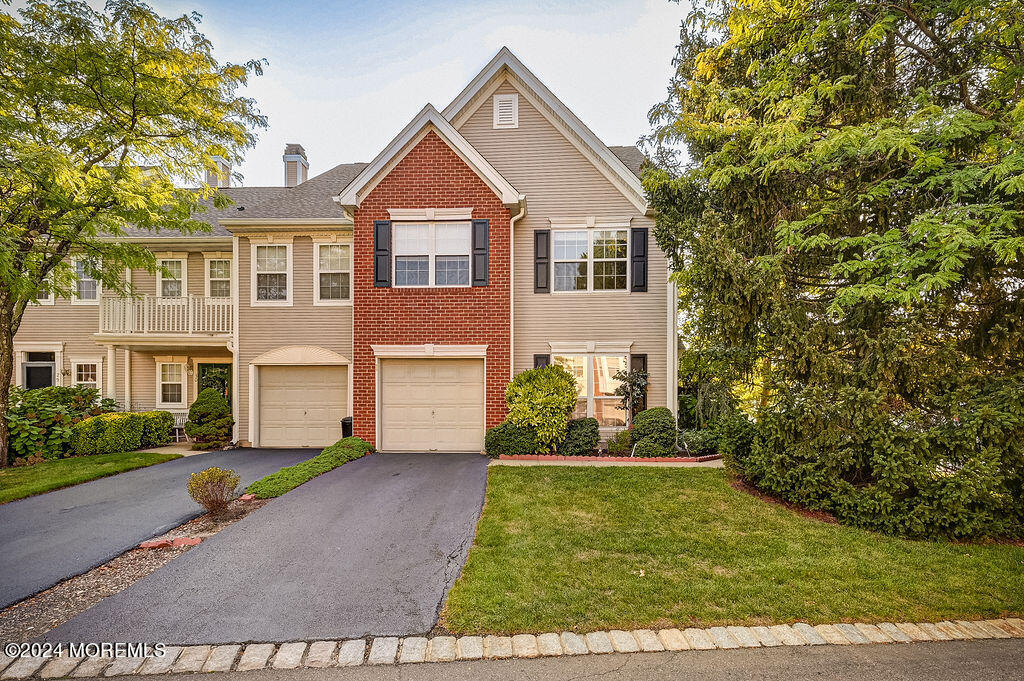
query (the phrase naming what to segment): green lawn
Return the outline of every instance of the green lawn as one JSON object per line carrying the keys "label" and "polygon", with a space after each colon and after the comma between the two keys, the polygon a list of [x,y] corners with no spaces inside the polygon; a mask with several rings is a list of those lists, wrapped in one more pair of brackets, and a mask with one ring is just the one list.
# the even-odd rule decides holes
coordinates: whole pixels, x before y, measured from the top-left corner
{"label": "green lawn", "polygon": [[907,541],[809,519],[730,488],[724,470],[674,468],[491,467],[484,509],[465,569],[450,594],[441,622],[455,633],[554,631],[807,621],[813,623],[841,621],[925,621],[1024,612],[1024,548],[1006,545],[972,545]]}
{"label": "green lawn", "polygon": [[0,504],[99,478],[180,458],[180,455],[143,452],[127,452],[104,455],[76,457],[44,462],[29,466],[0,469]]}

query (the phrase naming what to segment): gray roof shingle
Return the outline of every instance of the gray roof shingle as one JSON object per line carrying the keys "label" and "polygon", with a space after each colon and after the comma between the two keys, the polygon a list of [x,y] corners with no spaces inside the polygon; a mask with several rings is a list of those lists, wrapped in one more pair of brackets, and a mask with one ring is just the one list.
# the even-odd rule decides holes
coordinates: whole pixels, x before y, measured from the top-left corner
{"label": "gray roof shingle", "polygon": [[642,174],[641,168],[646,159],[640,149],[635,146],[609,146],[609,150],[625,164],[629,170],[640,178]]}

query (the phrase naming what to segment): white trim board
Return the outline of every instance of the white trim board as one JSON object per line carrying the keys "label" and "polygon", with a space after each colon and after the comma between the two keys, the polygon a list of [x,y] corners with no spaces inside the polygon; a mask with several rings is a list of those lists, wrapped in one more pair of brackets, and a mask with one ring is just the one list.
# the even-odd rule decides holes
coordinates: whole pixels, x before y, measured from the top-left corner
{"label": "white trim board", "polygon": [[485,358],[488,345],[457,345],[423,344],[421,345],[370,345],[376,358],[428,358],[432,357],[445,358]]}

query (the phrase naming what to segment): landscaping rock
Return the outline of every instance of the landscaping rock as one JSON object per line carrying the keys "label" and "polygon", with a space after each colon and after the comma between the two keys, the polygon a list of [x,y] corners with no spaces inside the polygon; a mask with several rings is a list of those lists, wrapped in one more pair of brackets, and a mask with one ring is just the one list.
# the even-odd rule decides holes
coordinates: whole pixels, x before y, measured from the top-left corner
{"label": "landscaping rock", "polygon": [[318,641],[309,645],[304,666],[316,668],[324,668],[332,665],[333,661],[333,657],[338,645],[336,641]]}
{"label": "landscaping rock", "polygon": [[394,663],[397,654],[399,639],[395,637],[381,637],[373,640],[367,660],[367,664],[376,665]]}
{"label": "landscaping rock", "polygon": [[708,629],[707,632],[714,642],[716,647],[723,649],[734,649],[739,647],[738,642],[734,639],[726,628],[721,626]]}
{"label": "landscaping rock", "polygon": [[912,641],[911,637],[909,636],[893,623],[888,622],[884,622],[877,625],[880,630],[896,642],[903,643],[908,643]]}
{"label": "landscaping rock", "polygon": [[422,637],[407,637],[402,640],[398,660],[399,664],[421,663],[425,661],[429,642],[428,638]]}
{"label": "landscaping rock", "polygon": [[430,639],[426,654],[426,660],[430,662],[446,662],[456,660],[456,638],[451,636],[438,636]]}
{"label": "landscaping rock", "polygon": [[251,501],[257,498],[255,494],[248,493],[240,496],[239,499],[242,501]]}
{"label": "landscaping rock", "polygon": [[[552,633],[544,633],[537,636],[537,647],[540,655],[546,657],[561,656],[563,652],[561,641],[558,634]],[[513,648],[515,644],[513,640]]]}
{"label": "landscaping rock", "polygon": [[510,637],[494,636],[490,635],[483,638],[483,654],[485,658],[494,659],[506,659],[512,657],[512,642]]}
{"label": "landscaping rock", "polygon": [[636,630],[632,632],[633,636],[639,645],[641,650],[645,652],[661,652],[666,649],[654,631],[646,630]]}
{"label": "landscaping rock", "polygon": [[139,544],[139,548],[146,549],[154,549],[171,547],[174,542],[170,539],[159,539],[155,540],[151,540],[145,541]]}
{"label": "landscaping rock", "polygon": [[980,639],[994,638],[991,634],[977,623],[963,620],[959,620],[954,623],[973,638]]}
{"label": "landscaping rock", "polygon": [[810,645],[825,645],[826,643],[825,639],[812,627],[808,623],[800,622],[792,625],[793,629]]}
{"label": "landscaping rock", "polygon": [[348,640],[341,644],[338,655],[338,665],[341,667],[358,666],[363,664],[366,648],[366,642],[363,638],[356,640]]}
{"label": "landscaping rock", "polygon": [[944,621],[936,623],[936,627],[946,633],[951,639],[962,640],[967,640],[971,638],[970,634],[962,630],[953,623],[949,621]]}
{"label": "landscaping rock", "polygon": [[697,650],[709,650],[715,648],[715,644],[709,635],[705,630],[694,628],[688,628],[684,631],[684,635],[690,648]]}
{"label": "landscaping rock", "polygon": [[177,547],[186,546],[196,546],[202,542],[202,538],[196,537],[178,537],[173,540],[172,545]]}
{"label": "landscaping rock", "polygon": [[71,674],[72,678],[95,677],[100,676],[103,669],[113,661],[112,658],[86,658]]}
{"label": "landscaping rock", "polygon": [[40,678],[47,679],[52,679],[63,678],[69,676],[75,667],[81,662],[83,658],[73,657],[59,657],[51,659],[40,671],[39,674]]}
{"label": "landscaping rock", "polygon": [[104,671],[104,676],[110,677],[134,674],[142,665],[146,659],[142,657],[121,657],[115,659]]}
{"label": "landscaping rock", "polygon": [[164,656],[148,658],[143,664],[138,673],[144,675],[161,674],[169,672],[175,662],[181,651],[181,647],[172,646],[166,648]]}
{"label": "landscaping rock", "polygon": [[856,628],[870,641],[874,643],[884,644],[893,643],[892,639],[885,634],[876,626],[872,624],[860,623],[855,623]]}
{"label": "landscaping rock", "polygon": [[183,647],[179,654],[178,658],[172,667],[172,673],[197,672],[201,670],[212,650],[212,646],[207,645]]}
{"label": "landscaping rock", "polygon": [[846,623],[839,623],[834,626],[849,642],[856,645],[865,644],[870,642],[857,627],[852,624]]}
{"label": "landscaping rock", "polygon": [[460,660],[480,660],[483,656],[483,639],[479,636],[463,636],[458,639],[456,645],[456,657]]}
{"label": "landscaping rock", "polygon": [[238,671],[248,671],[261,669],[265,668],[269,660],[274,653],[276,648],[275,644],[269,643],[257,643],[246,646],[238,663],[237,668]]}
{"label": "landscaping rock", "polygon": [[577,633],[571,632],[562,632],[560,636],[560,640],[565,654],[570,656],[587,654],[589,651],[585,639]]}
{"label": "landscaping rock", "polygon": [[294,669],[300,667],[307,645],[305,642],[289,642],[281,645],[273,659],[271,666],[275,669]]}
{"label": "landscaping rock", "polygon": [[774,636],[785,645],[794,646],[800,646],[807,645],[807,641],[795,630],[790,625],[774,625],[768,628]]}
{"label": "landscaping rock", "polygon": [[1011,637],[1024,637],[1024,630],[1019,631],[1014,627],[1005,619],[994,619],[985,621],[987,623],[1005,632]]}
{"label": "landscaping rock", "polygon": [[667,650],[671,651],[688,650],[689,646],[683,633],[678,628],[662,629],[658,633],[659,639]]}
{"label": "landscaping rock", "polygon": [[241,649],[241,645],[221,645],[214,648],[203,667],[203,672],[223,672],[230,671]]}
{"label": "landscaping rock", "polygon": [[14,658],[7,655],[0,649],[0,673],[9,665],[14,661]]}
{"label": "landscaping rock", "polygon": [[512,648],[514,657],[531,659],[539,656],[539,652],[536,637],[531,634],[519,634],[512,637]]}
{"label": "landscaping rock", "polygon": [[22,657],[13,661],[0,675],[0,679],[25,679],[30,677],[43,665],[51,658],[37,657]]}
{"label": "landscaping rock", "polygon": [[828,644],[837,645],[848,645],[851,643],[834,625],[828,624],[822,624],[813,627]]}
{"label": "landscaping rock", "polygon": [[997,638],[1002,639],[1011,637],[1010,634],[1005,631],[1001,628],[996,626],[988,620],[974,622],[975,625],[984,630],[989,634],[990,638]]}
{"label": "landscaping rock", "polygon": [[922,623],[918,625],[922,630],[930,636],[932,640],[941,641],[945,641],[952,640],[952,637],[942,629],[933,623]]}
{"label": "landscaping rock", "polygon": [[1016,618],[1006,618],[1002,621],[1004,621],[1008,624],[1019,633],[1016,635],[1019,637],[1024,637],[1024,619]]}
{"label": "landscaping rock", "polygon": [[618,630],[613,630],[608,632],[608,636],[611,641],[613,649],[617,652],[622,653],[633,653],[639,651],[639,646],[636,640],[630,632]]}
{"label": "landscaping rock", "polygon": [[897,623],[895,626],[899,629],[913,641],[929,641],[933,640],[932,637],[919,626],[912,623]]}
{"label": "landscaping rock", "polygon": [[614,649],[607,633],[603,632],[589,632],[584,637],[588,650],[594,654],[603,654],[612,653]]}
{"label": "landscaping rock", "polygon": [[751,631],[762,645],[766,647],[775,647],[783,645],[783,644],[771,631],[767,626],[756,626],[749,629]]}
{"label": "landscaping rock", "polygon": [[729,632],[741,647],[749,648],[760,647],[761,644],[755,635],[747,627],[731,626],[727,628]]}

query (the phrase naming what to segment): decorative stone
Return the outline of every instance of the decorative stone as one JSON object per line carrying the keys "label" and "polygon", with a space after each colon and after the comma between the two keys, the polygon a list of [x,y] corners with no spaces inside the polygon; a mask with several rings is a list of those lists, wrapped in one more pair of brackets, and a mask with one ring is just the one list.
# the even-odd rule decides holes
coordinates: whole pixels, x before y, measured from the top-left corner
{"label": "decorative stone", "polygon": [[173,540],[172,545],[176,547],[191,546],[196,546],[202,542],[202,538],[196,537],[178,537]]}
{"label": "decorative stone", "polygon": [[[561,656],[563,653],[562,645],[558,634],[554,633],[543,633],[536,636],[538,653],[542,656],[547,657]],[[513,647],[515,650],[515,642],[513,639]]]}
{"label": "decorative stone", "polygon": [[520,634],[512,636],[512,647],[514,657],[531,659],[539,656],[539,652],[536,637],[531,634]]}
{"label": "decorative stone", "polygon": [[829,644],[836,645],[848,645],[852,642],[844,636],[841,631],[831,624],[822,624],[813,627],[818,634]]}
{"label": "decorative stone", "polygon": [[690,648],[683,633],[677,628],[662,629],[658,633],[659,639],[667,650],[671,651],[686,650]]}
{"label": "decorative stone", "polygon": [[613,630],[608,632],[608,636],[611,641],[612,646],[615,651],[621,653],[633,653],[639,651],[639,646],[636,640],[630,632],[619,630]]}
{"label": "decorative stone", "polygon": [[644,630],[636,630],[632,632],[634,638],[639,645],[640,649],[645,652],[660,652],[665,650],[665,647],[653,630],[642,629]]}
{"label": "decorative stone", "polygon": [[251,501],[255,499],[256,499],[256,495],[251,493],[247,493],[240,496],[239,499],[242,501]]}
{"label": "decorative stone", "polygon": [[427,638],[423,637],[407,637],[402,639],[398,662],[400,664],[421,663],[425,661],[429,642]]}
{"label": "decorative stone", "polygon": [[363,638],[356,640],[348,640],[341,644],[338,655],[338,665],[342,667],[358,666],[363,663],[366,647],[366,642]]}
{"label": "decorative stone", "polygon": [[197,672],[201,670],[212,650],[212,646],[206,645],[199,646],[188,646],[183,648],[179,654],[178,658],[172,667],[172,673]]}
{"label": "decorative stone", "polygon": [[931,636],[920,627],[918,625],[911,623],[897,623],[895,626],[903,632],[913,641],[929,641],[933,640]]}
{"label": "decorative stone", "polygon": [[281,645],[273,659],[271,666],[275,669],[293,669],[298,668],[301,664],[303,656],[307,646],[306,642],[289,642]]}
{"label": "decorative stone", "polygon": [[893,643],[892,639],[879,629],[876,625],[863,623],[855,623],[855,627],[872,643],[884,644]]}
{"label": "decorative stone", "polygon": [[0,675],[0,679],[25,679],[30,677],[42,666],[49,661],[50,658],[40,657],[21,657],[14,660]]}
{"label": "decorative stone", "polygon": [[241,649],[241,645],[221,645],[214,648],[203,667],[203,672],[225,672],[230,671]]}
{"label": "decorative stone", "polygon": [[954,622],[959,628],[975,639],[987,639],[993,637],[988,631],[981,627],[977,623],[961,620]]}
{"label": "decorative stone", "polygon": [[739,647],[738,642],[734,639],[726,628],[721,626],[708,629],[707,632],[714,642],[716,647],[723,649],[734,649]]}
{"label": "decorative stone", "polygon": [[768,628],[774,636],[785,645],[792,646],[802,646],[808,643],[795,629],[788,625],[773,625]]}
{"label": "decorative stone", "polygon": [[161,657],[152,657],[147,659],[137,673],[144,675],[148,675],[168,673],[177,659],[182,649],[177,646],[170,646],[165,648],[165,654]]}
{"label": "decorative stone", "polygon": [[120,676],[134,674],[142,665],[146,658],[140,657],[118,657],[104,671],[104,676]]}
{"label": "decorative stone", "polygon": [[9,665],[13,662],[14,658],[7,655],[0,649],[0,673]]}
{"label": "decorative stone", "polygon": [[584,636],[589,652],[595,654],[604,654],[611,653],[614,651],[610,638],[606,632],[589,632]]}
{"label": "decorative stone", "polygon": [[762,645],[766,647],[775,647],[783,645],[781,641],[775,636],[767,626],[756,626],[750,628],[751,631]]}
{"label": "decorative stone", "polygon": [[1011,627],[1019,632],[1018,637],[1024,637],[1024,619],[1018,618],[1006,618],[1003,620],[1011,626]]}
{"label": "decorative stone", "polygon": [[456,638],[451,636],[439,636],[430,639],[426,654],[426,660],[432,662],[444,662],[456,660]]}
{"label": "decorative stone", "polygon": [[311,644],[310,645],[306,655],[304,666],[314,668],[324,668],[332,665],[334,653],[338,645],[336,641],[318,641]]}
{"label": "decorative stone", "polygon": [[69,676],[75,667],[81,662],[83,658],[75,657],[66,657],[62,656],[53,658],[39,671],[39,676],[44,679],[52,679],[63,678]]}
{"label": "decorative stone", "polygon": [[1018,632],[1004,619],[992,619],[984,621],[989,625],[1002,631],[1008,635],[1006,636],[1013,637],[1024,636],[1024,631]]}
{"label": "decorative stone", "polygon": [[713,641],[706,631],[698,628],[688,628],[684,631],[684,635],[690,647],[696,650],[707,650],[714,649],[715,645]]}
{"label": "decorative stone", "polygon": [[71,674],[72,678],[95,677],[100,676],[103,669],[113,661],[112,658],[98,657],[100,658],[86,658]]}
{"label": "decorative stone", "polygon": [[460,660],[480,660],[483,656],[483,639],[479,636],[463,636],[458,639],[456,643],[456,657]]}
{"label": "decorative stone", "polygon": [[920,623],[918,626],[931,637],[931,640],[942,641],[952,640],[953,637],[934,623]]}
{"label": "decorative stone", "polygon": [[760,647],[761,644],[757,638],[747,627],[733,626],[728,626],[727,630],[740,646],[747,648]]}
{"label": "decorative stone", "polygon": [[246,646],[237,665],[237,671],[251,671],[265,668],[270,658],[275,652],[275,644],[269,643],[257,643]]}
{"label": "decorative stone", "polygon": [[573,632],[562,632],[560,638],[563,649],[566,655],[583,655],[589,652],[587,644],[584,638],[578,634]]}
{"label": "decorative stone", "polygon": [[840,631],[846,639],[847,639],[853,644],[866,644],[870,642],[858,628],[852,624],[848,623],[839,623],[833,626]]}
{"label": "decorative stone", "polygon": [[908,643],[912,641],[911,637],[904,632],[893,623],[884,622],[877,625],[880,630],[894,641],[900,643]]}
{"label": "decorative stone", "polygon": [[951,639],[960,640],[966,640],[971,638],[971,635],[962,630],[953,623],[949,621],[944,621],[936,623],[936,627],[946,633]]}
{"label": "decorative stone", "polygon": [[492,659],[506,659],[512,657],[513,653],[512,648],[512,639],[508,637],[488,635],[483,640],[483,654],[485,658]]}
{"label": "decorative stone", "polygon": [[367,660],[367,664],[376,665],[394,663],[397,655],[399,640],[397,637],[382,637],[373,639]]}
{"label": "decorative stone", "polygon": [[150,540],[139,543],[139,548],[147,549],[167,548],[173,546],[173,541],[170,539],[160,539],[156,540]]}

